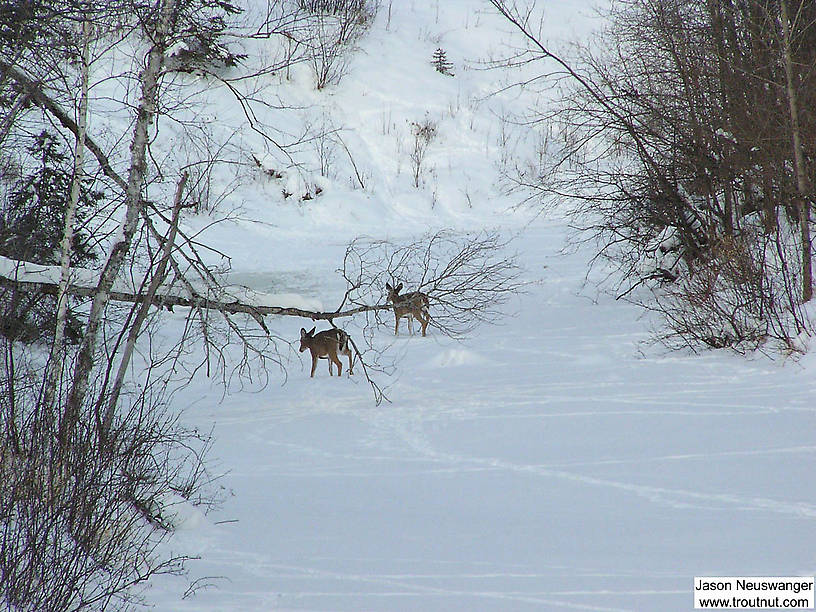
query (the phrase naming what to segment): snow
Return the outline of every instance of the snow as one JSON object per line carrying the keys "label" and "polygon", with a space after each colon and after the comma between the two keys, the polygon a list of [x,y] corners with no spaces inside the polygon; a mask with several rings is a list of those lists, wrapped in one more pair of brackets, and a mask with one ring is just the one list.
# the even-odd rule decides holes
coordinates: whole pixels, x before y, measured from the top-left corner
{"label": "snow", "polygon": [[177,531],[192,530],[201,529],[210,527],[210,524],[202,510],[198,508],[181,496],[175,493],[164,493],[159,501],[162,510],[160,517],[163,524]]}
{"label": "snow", "polygon": [[[173,397],[186,423],[214,433],[213,455],[224,472],[219,484],[232,493],[223,506],[206,515],[180,500],[171,549],[202,557],[190,565],[191,578],[209,586],[182,600],[187,583],[175,577],[158,577],[146,594],[157,609],[184,612],[295,610],[682,610],[691,608],[694,575],[813,575],[816,512],[813,357],[671,352],[648,342],[653,321],[634,305],[620,302],[585,283],[590,247],[564,248],[571,235],[561,215],[513,208],[519,197],[503,194],[499,184],[501,117],[537,102],[533,91],[491,95],[516,76],[482,69],[476,61],[502,51],[512,35],[485,3],[469,0],[394,2],[388,30],[383,9],[338,86],[316,93],[306,73],[296,69],[292,81],[268,83],[275,96],[304,110],[287,117],[289,131],[325,120],[339,128],[367,185],[360,189],[344,150],[337,148],[329,177],[319,177],[316,153],[303,149],[301,171],[288,170],[247,131],[237,140],[267,168],[287,172],[278,180],[260,171],[233,191],[239,214],[218,225],[207,214],[185,220],[187,232],[231,256],[231,282],[257,290],[259,303],[334,308],[345,290],[337,273],[348,241],[359,235],[400,240],[445,226],[459,230],[495,227],[512,236],[531,286],[506,306],[508,316],[495,326],[483,326],[462,342],[430,333],[394,337],[390,316],[375,338],[397,361],[394,375],[377,374],[390,401],[378,406],[361,375],[329,377],[323,366],[309,379],[310,359],[296,352],[300,327],[313,323],[294,318],[268,318],[274,333],[291,341],[285,380],[229,393],[201,377]],[[591,23],[588,5],[551,1],[543,25],[552,40],[583,36]],[[438,123],[438,136],[429,146],[422,188],[414,189],[409,165],[410,123],[427,117]],[[195,111],[240,124],[229,98],[209,91],[210,106]],[[428,62],[437,46],[446,49],[457,76],[440,76]],[[319,183],[324,194],[304,202],[280,193]],[[161,332],[173,335],[185,313],[175,313]],[[359,323],[344,321],[353,337]]]}
{"label": "snow", "polygon": [[[290,292],[278,292],[258,291],[242,285],[223,285],[223,295],[219,296],[224,301],[232,301],[239,300],[245,304],[258,307],[296,308],[306,310],[319,311],[323,310],[323,303],[317,299]],[[59,283],[61,267],[21,262],[0,256],[0,276],[14,281],[28,283],[44,283],[54,285]],[[71,271],[71,285],[78,288],[94,288],[98,281],[98,273],[92,270],[73,267]],[[133,283],[129,280],[120,278],[115,282],[112,291],[135,292]],[[178,291],[160,288],[156,294],[167,297],[186,298],[190,295]]]}
{"label": "snow", "polygon": [[[21,282],[30,283],[42,283],[59,284],[61,271],[60,266],[54,266],[42,265],[29,262],[21,262],[0,255],[0,276]],[[72,282],[78,285],[95,287],[98,280],[98,274],[90,270],[85,270],[78,268],[72,268]]]}
{"label": "snow", "polygon": [[467,365],[485,363],[487,359],[475,351],[459,348],[451,348],[440,353],[428,362],[426,368],[445,368],[467,366]]}
{"label": "snow", "polygon": [[[292,363],[285,387],[271,386],[249,397],[242,394],[197,403],[193,422],[214,428],[216,455],[229,472],[222,481],[235,494],[193,539],[203,558],[193,566],[195,575],[224,577],[192,599],[165,605],[173,610],[523,610],[527,609],[688,610],[693,575],[790,575],[814,573],[812,522],[816,516],[816,494],[811,482],[815,462],[812,359],[796,362],[718,353],[691,356],[643,344],[648,332],[638,309],[603,295],[590,299],[581,286],[586,254],[557,255],[566,228],[542,221],[520,239],[525,264],[532,270],[548,264],[544,282],[517,300],[518,315],[502,326],[485,327],[463,344],[436,335],[399,337],[399,375],[387,393],[393,402],[376,407],[359,377],[329,378],[323,367],[309,380],[308,361]],[[294,342],[299,321],[281,322]],[[383,329],[382,342],[391,341],[391,330]]]}

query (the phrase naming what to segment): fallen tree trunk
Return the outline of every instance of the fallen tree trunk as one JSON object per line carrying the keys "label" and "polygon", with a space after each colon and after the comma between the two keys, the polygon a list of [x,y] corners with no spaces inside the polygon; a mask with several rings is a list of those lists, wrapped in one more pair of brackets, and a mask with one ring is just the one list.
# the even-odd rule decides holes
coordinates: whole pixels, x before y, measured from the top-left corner
{"label": "fallen tree trunk", "polygon": [[[147,301],[158,307],[172,308],[177,307],[200,308],[217,311],[226,314],[249,314],[269,333],[263,319],[265,315],[290,316],[329,321],[336,318],[349,317],[360,313],[392,309],[389,304],[362,305],[344,310],[330,311],[315,310],[293,306],[284,306],[262,303],[265,297],[273,297],[241,287],[234,287],[244,295],[237,295],[224,289],[217,295],[205,295],[194,293],[183,295],[159,290],[152,296],[114,286],[109,295],[112,301],[131,303],[143,303]],[[21,262],[0,256],[0,285],[18,290],[58,295],[60,283],[53,278],[58,278],[59,267]],[[97,289],[95,282],[82,283],[75,280],[67,285],[67,294],[85,299],[93,297]],[[72,269],[76,272],[89,273],[92,271]]]}

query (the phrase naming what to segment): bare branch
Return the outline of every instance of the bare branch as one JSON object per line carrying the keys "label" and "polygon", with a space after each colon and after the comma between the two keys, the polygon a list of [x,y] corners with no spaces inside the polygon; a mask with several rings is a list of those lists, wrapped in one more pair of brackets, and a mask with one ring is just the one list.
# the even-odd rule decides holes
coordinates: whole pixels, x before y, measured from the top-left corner
{"label": "bare branch", "polygon": [[471,332],[478,323],[494,323],[502,314],[501,306],[510,298],[522,291],[526,283],[521,280],[521,269],[514,255],[505,253],[511,241],[501,237],[497,232],[458,235],[450,231],[441,231],[410,243],[402,245],[383,240],[357,239],[348,246],[341,272],[349,288],[343,302],[360,305],[381,299],[386,282],[404,281],[408,291],[415,289],[427,294],[430,304],[430,325],[448,336],[459,337]]}

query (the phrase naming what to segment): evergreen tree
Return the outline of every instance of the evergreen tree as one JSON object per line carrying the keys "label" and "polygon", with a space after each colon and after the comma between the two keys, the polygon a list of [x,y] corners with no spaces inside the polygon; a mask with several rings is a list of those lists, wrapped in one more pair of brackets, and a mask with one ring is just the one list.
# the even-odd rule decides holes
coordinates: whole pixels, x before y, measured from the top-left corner
{"label": "evergreen tree", "polygon": [[[61,151],[53,135],[43,131],[28,150],[35,170],[20,179],[10,190],[8,197],[0,204],[0,255],[13,259],[45,265],[59,265],[60,248],[64,227],[64,217],[70,191],[72,173],[67,155]],[[22,294],[0,289],[0,310],[2,316],[0,335],[33,343],[53,331],[56,308],[55,296],[34,292]],[[79,229],[74,235],[72,263],[81,267],[96,259],[89,237],[81,228],[87,215],[105,195],[101,192],[83,188],[77,208],[76,224]],[[79,338],[80,327],[74,316],[70,314],[65,336],[73,343]]]}
{"label": "evergreen tree", "polygon": [[449,76],[454,76],[454,73],[451,71],[453,67],[453,63],[448,60],[445,51],[441,48],[437,48],[432,57],[432,64],[439,73]]}

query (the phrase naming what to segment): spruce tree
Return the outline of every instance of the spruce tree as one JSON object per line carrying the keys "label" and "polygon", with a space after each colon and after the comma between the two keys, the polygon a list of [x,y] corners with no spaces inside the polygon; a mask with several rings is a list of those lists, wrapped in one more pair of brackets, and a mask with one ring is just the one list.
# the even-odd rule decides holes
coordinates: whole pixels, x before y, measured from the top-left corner
{"label": "spruce tree", "polygon": [[439,73],[449,76],[454,76],[454,73],[450,71],[453,67],[453,63],[447,60],[446,52],[441,48],[437,48],[432,57],[432,64]]}
{"label": "spruce tree", "polygon": [[[17,184],[9,189],[8,197],[0,205],[0,255],[13,259],[44,265],[59,265],[59,255],[72,172],[67,155],[61,151],[54,135],[43,131],[28,149],[33,168],[31,172],[21,177]],[[17,293],[4,288],[0,292],[0,335],[32,343],[53,332],[56,301],[55,296],[37,292]],[[97,257],[90,243],[90,235],[81,229],[74,234],[73,263],[80,267],[94,261]],[[105,195],[101,192],[83,187],[77,211],[77,227],[83,227],[88,211],[92,210]],[[66,335],[69,342],[77,342],[81,327],[75,316],[70,311]]]}

